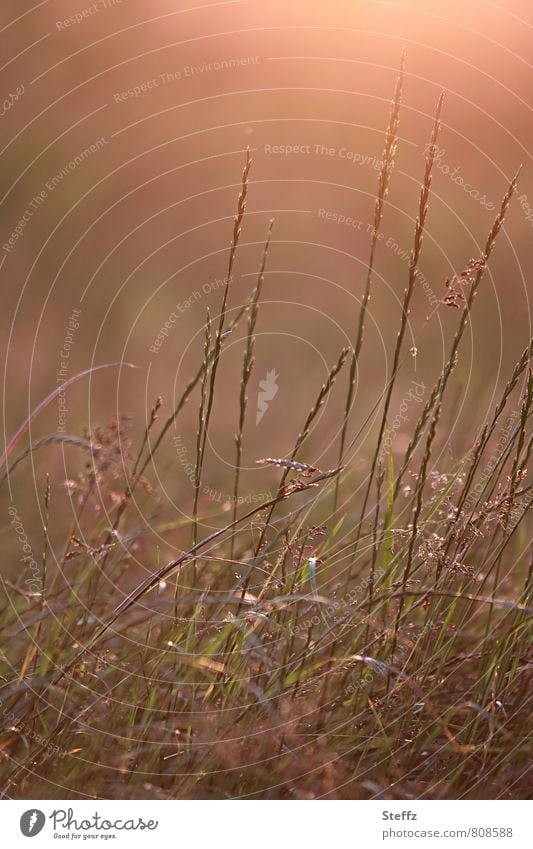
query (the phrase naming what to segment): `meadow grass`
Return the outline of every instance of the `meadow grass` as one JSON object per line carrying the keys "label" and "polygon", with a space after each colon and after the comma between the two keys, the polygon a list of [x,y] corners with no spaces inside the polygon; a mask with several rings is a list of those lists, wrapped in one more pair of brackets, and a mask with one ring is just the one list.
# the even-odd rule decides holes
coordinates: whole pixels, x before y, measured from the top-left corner
{"label": "meadow grass", "polygon": [[[352,349],[342,350],[298,429],[289,458],[256,458],[272,469],[273,497],[245,510],[238,503],[249,384],[254,364],[255,333],[273,223],[269,224],[254,291],[230,321],[227,303],[249,189],[250,155],[244,166],[220,311],[216,325],[207,314],[202,360],[167,419],[160,426],[161,399],[156,400],[135,451],[135,424],[117,421],[90,434],[42,437],[15,456],[14,449],[29,428],[28,419],[5,450],[4,494],[10,477],[24,475],[25,458],[60,441],[85,454],[85,468],[73,485],[76,515],[59,555],[50,544],[55,489],[47,478],[43,486],[40,592],[28,591],[25,581],[3,579],[0,780],[6,798],[383,798],[525,798],[529,796],[530,642],[532,567],[527,518],[532,496],[527,470],[532,444],[529,424],[533,400],[532,341],[525,346],[488,423],[474,423],[470,448],[459,460],[432,458],[447,439],[443,418],[451,378],[478,290],[516,187],[512,180],[486,241],[484,253],[451,282],[442,308],[458,308],[458,323],[444,367],[424,403],[401,457],[387,443],[391,403],[404,348],[431,193],[431,180],[443,99],[439,98],[422,180],[412,253],[386,387],[379,401],[379,422],[360,498],[348,457],[360,433],[349,439],[357,363],[361,352],[379,234],[394,164],[403,80],[403,57],[379,174],[369,265]],[[236,379],[235,474],[228,486],[234,498],[208,535],[203,530],[202,480],[219,364],[227,336],[247,316],[241,374]],[[187,520],[163,515],[151,472],[179,415],[197,392],[198,408],[192,511]],[[305,460],[310,430],[330,393],[340,392],[347,371],[336,469],[320,469]],[[143,575],[131,551],[152,522],[155,532],[181,528],[188,538],[181,555],[164,564],[150,549]],[[512,408],[517,411],[509,427],[503,423]]]}

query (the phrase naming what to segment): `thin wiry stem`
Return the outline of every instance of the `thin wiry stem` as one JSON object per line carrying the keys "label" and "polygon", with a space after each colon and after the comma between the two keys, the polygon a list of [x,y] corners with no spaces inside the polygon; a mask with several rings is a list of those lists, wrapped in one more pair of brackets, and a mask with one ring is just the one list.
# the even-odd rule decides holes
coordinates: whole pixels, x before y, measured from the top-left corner
{"label": "thin wiry stem", "polygon": [[513,504],[516,487],[522,472],[527,462],[527,458],[529,454],[531,443],[529,444],[525,459],[521,457],[526,437],[526,429],[527,423],[533,404],[533,370],[530,368],[528,372],[528,381],[524,399],[521,411],[520,426],[516,450],[510,474],[508,504],[505,517],[505,525],[507,526],[510,518],[510,514]]}
{"label": "thin wiry stem", "polygon": [[[100,627],[90,639],[76,654],[73,658],[62,667],[58,669],[48,684],[47,689],[57,684],[101,638],[111,628],[121,615],[137,603],[143,596],[170,576],[186,562],[192,560],[199,551],[231,530],[236,525],[245,521],[261,510],[273,506],[280,501],[291,496],[294,491],[287,489],[263,504],[254,507],[244,515],[220,529],[216,530],[198,542],[187,551],[163,566],[146,578],[130,593],[123,600],[114,610],[110,618],[104,623]],[[325,472],[321,472],[304,482],[298,491],[313,487],[339,473],[339,468]]]}
{"label": "thin wiry stem", "polygon": [[64,392],[65,388],[83,377],[90,375],[98,371],[112,367],[119,367],[138,368],[131,363],[121,362],[113,362],[90,368],[74,375],[62,383],[42,400],[18,429],[6,446],[0,457],[0,467],[8,460],[11,453],[24,434],[28,431],[32,422],[59,394]]}
{"label": "thin wiry stem", "polygon": [[127,475],[127,483],[111,529],[107,533],[104,542],[105,553],[97,571],[93,585],[91,597],[91,603],[94,601],[98,587],[100,576],[103,572],[109,556],[113,548],[111,544],[118,529],[122,516],[126,509],[133,494],[135,488],[139,481],[148,462],[149,457],[139,472],[137,472],[145,446],[148,442],[151,430],[155,423],[162,403],[161,397],[158,397],[151,411],[150,418],[144,432],[143,438],[130,476]]}
{"label": "thin wiry stem", "polygon": [[[326,381],[321,388],[316,401],[309,413],[302,429],[297,439],[291,455],[291,461],[294,461],[302,445],[309,433],[312,424],[319,412],[327,396],[331,390],[339,373],[345,364],[350,348],[343,348],[337,361],[331,370]],[[289,470],[287,468],[285,477]]]}
{"label": "thin wiry stem", "polygon": [[[207,437],[214,399],[216,379],[221,350],[227,311],[227,304],[229,289],[232,278],[236,252],[240,237],[242,222],[246,208],[246,201],[249,183],[249,174],[251,163],[250,151],[248,147],[245,165],[243,170],[241,188],[237,203],[237,212],[234,219],[234,225],[229,256],[228,265],[219,320],[215,338],[205,418],[205,424],[200,446],[200,453],[198,470],[198,475],[201,480]],[[197,499],[195,495],[195,509],[197,506]],[[196,541],[196,531],[194,539]]]}
{"label": "thin wiry stem", "polygon": [[473,453],[464,486],[463,486],[457,506],[457,512],[459,513],[466,499],[474,478],[484,451],[493,433],[500,416],[504,409],[508,399],[515,387],[520,377],[533,355],[533,337],[519,359],[512,374],[503,391],[502,397],[495,410],[490,424],[485,427]]}
{"label": "thin wiry stem", "polygon": [[48,445],[56,443],[61,443],[78,447],[95,454],[102,450],[100,445],[96,445],[81,437],[65,434],[51,434],[32,443],[23,451],[11,460],[9,466],[9,470],[6,469],[0,476],[0,488],[12,473],[17,465],[37,450]]}
{"label": "thin wiry stem", "polygon": [[[316,401],[309,413],[302,429],[296,441],[290,457],[290,462],[294,461],[302,445],[309,433],[312,424],[319,412],[322,406],[347,358],[350,348],[344,348],[341,352],[337,361],[331,370],[326,381],[321,388]],[[255,556],[258,556],[264,541],[266,531],[271,519],[275,506],[277,502],[275,500],[269,511],[261,532],[259,540],[255,552]],[[292,471],[288,465],[284,470],[281,479],[278,492],[282,491],[289,472]]]}
{"label": "thin wiry stem", "polygon": [[[441,411],[441,407],[438,403],[432,422],[426,443],[426,447],[422,461],[416,489],[416,502],[414,512],[406,565],[403,572],[401,585],[403,593],[407,589],[408,581],[412,572],[414,549],[417,540],[421,515],[423,506],[423,494],[428,474],[428,468],[433,444],[436,434]],[[403,611],[404,599],[402,595],[400,602],[396,618],[391,656],[394,657],[398,632]]]}
{"label": "thin wiry stem", "polygon": [[201,481],[202,445],[206,423],[206,412],[207,382],[209,374],[209,365],[211,350],[211,320],[209,310],[207,310],[207,314],[204,335],[204,343],[203,372],[200,384],[200,401],[198,409],[198,422],[196,444],[196,460],[194,480],[194,501],[192,515],[192,539],[193,545],[196,541],[197,535],[198,513],[198,504]]}
{"label": "thin wiry stem", "polygon": [[[370,251],[365,288],[360,307],[357,333],[355,346],[351,359],[347,393],[340,442],[338,466],[343,463],[349,417],[351,409],[355,387],[355,378],[358,360],[363,342],[366,313],[370,298],[376,248],[382,221],[384,204],[387,197],[390,178],[394,164],[398,136],[399,118],[404,77],[405,52],[402,52],[399,74],[397,80],[394,97],[392,103],[389,123],[386,133],[382,165],[378,180],[378,188],[374,211],[374,221],[371,239]],[[334,499],[334,513],[337,508],[340,481],[337,478]]]}
{"label": "thin wiry stem", "polygon": [[358,525],[352,561],[355,556],[361,528],[365,517],[368,500],[379,456],[389,408],[398,371],[401,350],[409,315],[410,307],[418,272],[418,268],[429,201],[434,161],[437,148],[436,144],[440,127],[440,117],[445,92],[441,92],[437,105],[432,132],[427,154],[424,175],[420,192],[419,207],[415,228],[414,243],[409,265],[408,282],[404,294],[401,318],[394,354],[390,380],[388,386],[379,433],[368,480]]}
{"label": "thin wiry stem", "polygon": [[[436,383],[420,417],[402,463],[395,485],[395,498],[398,493],[402,479],[423,432],[437,399],[441,402],[449,379],[457,361],[458,350],[480,284],[489,258],[492,252],[498,234],[501,229],[510,201],[515,190],[520,170],[512,180],[502,202],[500,210],[488,235],[483,255],[483,262],[478,266],[468,299],[463,309],[458,327],[455,334],[449,358]],[[492,424],[482,437],[481,442],[482,448],[477,458],[479,462],[479,457],[487,442],[502,411],[508,396],[533,353],[533,339],[517,365],[502,399],[502,403],[496,411]],[[471,474],[475,473],[475,469],[471,469]]]}
{"label": "thin wiry stem", "polygon": [[425,405],[415,428],[414,432],[404,456],[402,463],[395,482],[394,497],[397,497],[403,478],[422,435],[438,398],[441,397],[442,379],[442,375],[440,375]]}
{"label": "thin wiry stem", "polygon": [[[205,366],[203,361],[197,371],[189,381],[172,413],[167,419],[154,443],[150,444],[149,436],[161,405],[161,399],[158,398],[152,410],[151,418],[147,427],[131,476],[132,480],[127,485],[112,529],[117,531],[122,516],[138,484],[149,464],[153,459],[170,427],[175,424],[176,420],[188,401],[192,393],[204,375]],[[222,336],[222,344],[225,337],[231,334],[240,321],[250,305],[250,301],[246,301],[229,324],[227,330]],[[148,453],[139,470],[141,458],[146,446],[148,446]],[[209,365],[214,357],[214,351],[211,349]]]}
{"label": "thin wiry stem", "polygon": [[143,438],[130,476],[134,479],[137,473],[137,470],[151,431],[158,416],[159,411],[162,405],[162,400],[161,396],[158,396],[154,405],[151,411],[150,418],[144,431]]}
{"label": "thin wiry stem", "polygon": [[[142,441],[131,473],[121,501],[119,505],[112,529],[113,531],[117,530],[122,516],[133,494],[133,492],[146,467],[148,460],[146,462],[138,473],[137,472],[145,447],[148,442],[150,433],[157,419],[162,403],[162,398],[158,397],[151,411],[150,418],[145,429]],[[112,538],[112,533],[109,532],[106,542],[108,545]]]}
{"label": "thin wiry stem", "polygon": [[[237,517],[240,476],[242,457],[242,448],[244,428],[248,398],[246,394],[254,363],[255,331],[258,313],[259,301],[264,280],[264,275],[274,220],[272,218],[269,222],[266,239],[259,266],[257,282],[251,297],[251,305],[247,329],[246,345],[243,357],[243,363],[239,397],[239,418],[238,431],[235,436],[236,450],[235,476],[233,497],[234,501],[233,512],[233,520],[235,521]],[[232,534],[230,549],[230,558],[233,559],[234,553],[235,535]]]}
{"label": "thin wiry stem", "polygon": [[50,546],[48,533],[50,514],[50,501],[51,493],[50,478],[48,474],[46,476],[46,483],[44,503],[43,547],[42,558],[41,602],[41,608],[43,610],[46,602],[47,582],[47,560]]}
{"label": "thin wiry stem", "polygon": [[499,211],[488,235],[483,256],[483,262],[477,269],[474,281],[471,286],[469,296],[462,312],[460,320],[453,342],[449,358],[442,374],[442,383],[439,397],[442,398],[450,375],[455,365],[458,349],[471,312],[474,301],[486,267],[499,233],[503,225],[511,199],[516,189],[518,179],[521,169],[519,169],[512,180],[504,197]]}

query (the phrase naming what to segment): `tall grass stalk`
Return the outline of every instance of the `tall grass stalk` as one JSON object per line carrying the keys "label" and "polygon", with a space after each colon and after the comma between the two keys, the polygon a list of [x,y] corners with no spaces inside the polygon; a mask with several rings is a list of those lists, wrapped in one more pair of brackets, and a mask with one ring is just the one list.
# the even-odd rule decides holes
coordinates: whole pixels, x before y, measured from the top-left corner
{"label": "tall grass stalk", "polygon": [[[338,465],[342,465],[345,451],[348,424],[353,401],[357,364],[363,343],[365,322],[368,305],[370,299],[376,249],[379,237],[383,215],[383,209],[388,193],[390,179],[394,164],[397,144],[400,110],[404,77],[405,53],[402,53],[399,73],[391,109],[389,122],[386,133],[381,168],[378,180],[378,189],[374,209],[374,219],[371,237],[370,250],[364,294],[361,303],[355,344],[351,358],[347,392],[340,441]],[[334,506],[334,513],[336,513],[339,493],[339,478],[335,484]]]}
{"label": "tall grass stalk", "polygon": [[[240,476],[242,457],[243,436],[247,405],[247,390],[252,371],[254,361],[255,331],[262,288],[264,281],[264,275],[274,222],[271,218],[268,227],[266,239],[259,266],[257,282],[251,297],[251,301],[243,362],[239,396],[239,417],[238,430],[235,436],[236,451],[235,474],[233,493],[233,521],[237,519]],[[233,533],[231,539],[230,556],[233,560],[234,554],[235,537]]]}
{"label": "tall grass stalk", "polygon": [[[237,210],[234,220],[234,225],[229,254],[228,265],[221,306],[219,319],[215,337],[205,416],[205,422],[204,429],[200,443],[200,450],[198,467],[197,471],[199,483],[195,491],[193,510],[193,515],[197,515],[199,493],[207,436],[215,394],[216,379],[221,351],[227,312],[227,305],[229,290],[233,274],[236,253],[241,233],[241,227],[246,207],[246,201],[249,184],[249,174],[251,166],[251,158],[249,147],[246,156],[246,160],[242,175],[241,188],[237,202]],[[193,543],[197,537],[197,528],[194,522],[193,527]]]}
{"label": "tall grass stalk", "polygon": [[404,293],[400,323],[393,358],[393,362],[384,403],[383,411],[375,450],[369,474],[362,505],[354,548],[354,559],[357,549],[358,539],[365,516],[386,425],[388,413],[398,371],[403,341],[409,318],[410,307],[415,287],[426,219],[428,209],[433,167],[436,153],[442,106],[444,98],[444,91],[438,99],[430,142],[428,146],[424,174],[420,192],[418,212],[415,227],[414,244],[409,263],[408,280]]}

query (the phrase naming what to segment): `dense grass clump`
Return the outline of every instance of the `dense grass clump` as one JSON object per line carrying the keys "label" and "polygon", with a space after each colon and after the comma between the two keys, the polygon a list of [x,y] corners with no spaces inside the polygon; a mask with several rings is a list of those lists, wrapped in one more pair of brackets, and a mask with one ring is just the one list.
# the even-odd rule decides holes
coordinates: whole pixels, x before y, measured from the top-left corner
{"label": "dense grass clump", "polygon": [[[59,441],[85,454],[86,464],[76,480],[67,481],[76,515],[60,552],[49,543],[54,516],[54,486],[47,480],[42,494],[43,542],[34,583],[3,580],[0,774],[4,796],[18,798],[464,798],[524,798],[528,796],[528,728],[532,575],[527,515],[533,497],[527,471],[531,449],[530,415],[533,403],[532,341],[524,348],[490,421],[473,423],[469,450],[460,459],[443,458],[447,393],[474,302],[517,183],[512,180],[487,238],[484,252],[447,284],[442,309],[457,309],[457,324],[441,374],[415,406],[419,415],[400,457],[390,437],[391,410],[401,364],[417,352],[406,350],[410,307],[415,296],[443,99],[439,98],[423,172],[411,259],[385,389],[378,401],[375,439],[363,484],[355,482],[349,454],[359,438],[350,431],[358,360],[362,347],[376,251],[395,156],[403,81],[403,60],[385,140],[366,278],[352,347],[340,351],[306,418],[296,423],[293,448],[287,457],[257,457],[270,471],[273,496],[256,504],[239,505],[243,443],[263,280],[274,223],[270,222],[253,293],[241,310],[229,311],[230,284],[246,209],[251,159],[245,162],[218,319],[206,319],[202,362],[161,426],[162,399],[156,400],[143,434],[126,418],[82,435],[44,437],[15,455],[14,448],[27,431],[27,422],[5,450],[3,483],[24,472],[24,458]],[[234,495],[206,525],[202,480],[220,360],[228,334],[244,322],[242,371],[235,379],[235,473],[226,490]],[[198,411],[190,517],[179,521],[162,505],[152,473],[186,403],[198,399]],[[335,469],[317,468],[307,455],[308,436],[329,394],[346,392]],[[183,554],[165,563],[148,541],[152,527],[157,534],[172,530],[183,534]],[[19,527],[15,507],[9,522]]]}

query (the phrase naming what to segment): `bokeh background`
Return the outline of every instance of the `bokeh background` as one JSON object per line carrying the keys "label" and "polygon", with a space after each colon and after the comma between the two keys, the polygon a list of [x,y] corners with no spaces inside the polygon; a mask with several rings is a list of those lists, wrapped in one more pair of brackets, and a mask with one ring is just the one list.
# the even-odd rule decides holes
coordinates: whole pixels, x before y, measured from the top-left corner
{"label": "bokeh background", "polygon": [[[289,454],[307,412],[340,349],[353,341],[368,256],[378,171],[401,52],[406,49],[406,71],[398,150],[379,244],[367,332],[360,362],[350,437],[357,433],[385,387],[399,320],[425,155],[439,92],[446,90],[433,190],[420,268],[428,285],[417,290],[410,318],[408,346],[416,346],[417,356],[404,358],[393,412],[414,379],[430,388],[446,359],[460,313],[430,303],[429,290],[440,300],[446,293],[444,281],[480,255],[502,197],[521,164],[519,188],[483,282],[454,377],[453,400],[443,412],[449,427],[443,452],[456,459],[469,448],[495,403],[495,394],[532,334],[528,287],[533,229],[533,173],[531,167],[531,4],[525,0],[503,2],[442,0],[380,1],[204,0],[113,0],[25,3],[3,0],[0,20],[2,44],[2,279],[3,429],[6,443],[29,412],[56,385],[71,315],[80,316],[69,348],[68,375],[113,360],[135,364],[138,369],[114,368],[80,382],[67,391],[66,431],[73,434],[131,413],[137,439],[158,394],[168,413],[201,358],[206,309],[217,321],[238,190],[247,147],[253,157],[247,208],[229,301],[232,316],[252,290],[269,218],[276,219],[257,329],[256,355],[245,438],[243,492],[260,494],[272,484],[272,471],[254,465],[257,458]],[[206,481],[222,503],[227,496],[233,461],[244,322],[225,346],[206,462]],[[32,473],[13,475],[12,490],[19,502],[32,487],[40,498],[46,470],[57,482],[75,477],[81,461],[77,453],[61,447],[32,459]],[[304,459],[327,468],[335,464],[346,378],[331,396],[309,440]],[[190,509],[192,485],[169,437],[156,469],[162,489],[180,512]],[[375,416],[371,416],[348,459],[363,474],[372,455]],[[193,462],[197,411],[195,395],[171,436],[180,435]],[[278,390],[260,424],[255,423],[259,383],[274,369]],[[58,431],[58,408],[54,403],[32,425],[31,439]],[[155,341],[173,311],[178,317],[158,347]],[[404,449],[412,424],[396,437],[395,451]]]}

